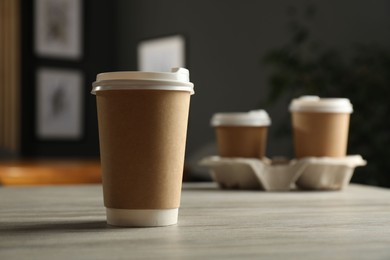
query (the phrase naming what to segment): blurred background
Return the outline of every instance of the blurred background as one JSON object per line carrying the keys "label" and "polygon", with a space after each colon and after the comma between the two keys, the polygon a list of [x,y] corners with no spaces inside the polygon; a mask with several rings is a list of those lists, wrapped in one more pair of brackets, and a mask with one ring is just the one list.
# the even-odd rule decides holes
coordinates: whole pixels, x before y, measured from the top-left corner
{"label": "blurred background", "polygon": [[267,148],[267,157],[282,156],[293,158],[288,105],[291,99],[304,94],[319,95],[323,97],[347,97],[355,107],[351,119],[349,154],[361,154],[368,162],[368,166],[358,168],[353,178],[354,182],[390,187],[390,121],[386,119],[390,112],[390,2],[385,0],[372,1],[356,0],[328,1],[287,0],[261,1],[211,1],[169,0],[162,1],[140,0],[0,0],[0,156],[3,167],[11,165],[55,160],[85,162],[98,162],[99,148],[95,97],[89,93],[97,72],[140,69],[140,47],[143,43],[156,42],[167,37],[180,37],[182,62],[189,70],[196,94],[192,96],[188,132],[185,174],[186,180],[210,180],[206,170],[196,164],[204,156],[216,154],[215,136],[209,122],[214,112],[242,112],[261,108],[267,110],[272,119]]}

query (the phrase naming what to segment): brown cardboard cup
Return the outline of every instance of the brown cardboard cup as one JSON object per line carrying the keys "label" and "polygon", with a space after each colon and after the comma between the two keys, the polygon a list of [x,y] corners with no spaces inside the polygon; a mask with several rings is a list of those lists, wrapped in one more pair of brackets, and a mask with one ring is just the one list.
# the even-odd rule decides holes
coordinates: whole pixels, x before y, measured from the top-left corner
{"label": "brown cardboard cup", "polygon": [[216,128],[216,132],[217,142],[219,154],[222,157],[234,157],[261,158],[265,156],[266,143],[267,139],[267,133],[268,127],[262,127],[228,126],[221,126]]}
{"label": "brown cardboard cup", "polygon": [[352,106],[348,99],[336,98],[331,99],[314,97],[303,97],[294,100],[290,106],[290,110],[292,113],[292,122],[294,149],[296,158],[311,157],[345,157],[347,153],[348,136],[350,115],[352,112]]}
{"label": "brown cardboard cup", "polygon": [[[95,83],[94,94],[96,94],[99,126],[99,135],[103,185],[104,201],[107,211],[107,222],[112,225],[123,226],[162,226],[176,224],[178,217],[178,209],[180,204],[181,188],[190,97],[192,90],[191,86],[180,90],[167,86],[163,87],[155,80],[151,82],[139,82],[140,74],[129,72],[130,77],[125,76],[128,86],[122,81],[118,88],[114,88],[116,82],[104,83],[104,79]],[[160,79],[161,83],[165,83],[164,79]],[[145,71],[144,76],[149,77]],[[125,75],[120,75],[122,80]]]}
{"label": "brown cardboard cup", "polygon": [[265,155],[268,127],[271,122],[267,113],[263,110],[258,110],[256,111],[251,111],[247,113],[218,113],[213,116],[211,123],[215,128],[219,155],[222,157],[234,157],[257,158],[262,159]]}

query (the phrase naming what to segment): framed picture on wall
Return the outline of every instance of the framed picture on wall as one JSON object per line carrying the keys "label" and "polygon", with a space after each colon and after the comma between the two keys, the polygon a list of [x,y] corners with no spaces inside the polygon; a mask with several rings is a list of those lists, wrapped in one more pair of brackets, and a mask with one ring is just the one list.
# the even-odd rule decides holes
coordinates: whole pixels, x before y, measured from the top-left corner
{"label": "framed picture on wall", "polygon": [[174,36],[169,36],[145,40],[140,42],[137,47],[138,65],[138,70],[145,71],[171,72],[171,68],[178,67],[185,67],[186,58],[185,55],[186,52],[185,47],[185,38],[181,35],[172,35]]}
{"label": "framed picture on wall", "polygon": [[82,19],[82,0],[35,0],[34,13],[34,42],[36,54],[41,57],[54,58],[59,58],[75,60],[80,59],[82,55],[82,28],[83,24]]}
{"label": "framed picture on wall", "polygon": [[39,140],[77,140],[81,138],[83,134],[83,83],[83,76],[79,71],[73,70],[42,68],[37,70],[36,81],[37,79],[36,109],[36,134]]}

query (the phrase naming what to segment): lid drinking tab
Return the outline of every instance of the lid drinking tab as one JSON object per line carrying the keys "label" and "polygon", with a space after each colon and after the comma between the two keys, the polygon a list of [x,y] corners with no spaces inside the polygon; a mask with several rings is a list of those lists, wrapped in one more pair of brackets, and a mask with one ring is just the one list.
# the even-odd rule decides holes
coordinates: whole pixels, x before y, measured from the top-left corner
{"label": "lid drinking tab", "polygon": [[172,73],[176,73],[177,75],[177,79],[180,81],[189,82],[189,70],[184,68],[172,68],[171,71]]}

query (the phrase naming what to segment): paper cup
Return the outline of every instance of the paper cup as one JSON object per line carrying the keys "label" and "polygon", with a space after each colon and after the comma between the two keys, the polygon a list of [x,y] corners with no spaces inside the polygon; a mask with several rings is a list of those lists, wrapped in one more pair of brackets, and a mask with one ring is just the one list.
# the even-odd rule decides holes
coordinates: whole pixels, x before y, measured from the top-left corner
{"label": "paper cup", "polygon": [[219,155],[223,157],[264,158],[267,139],[267,131],[271,121],[267,113],[263,110],[257,110],[255,111],[251,111],[247,113],[215,113],[211,120],[211,125],[215,128]]}
{"label": "paper cup", "polygon": [[119,226],[165,226],[177,223],[180,200],[190,96],[193,92],[193,84],[189,82],[189,71],[184,69],[179,69],[169,73],[135,72],[117,72],[98,74],[92,93],[96,95],[99,127],[99,134],[104,200],[107,211],[107,220],[108,224]]}
{"label": "paper cup", "polygon": [[293,138],[295,154],[296,158],[311,157],[345,157],[347,153],[347,149],[349,125],[350,115],[353,111],[352,105],[348,99],[342,98],[321,98],[314,96],[305,96],[292,101],[290,105],[290,111],[292,115]]}

